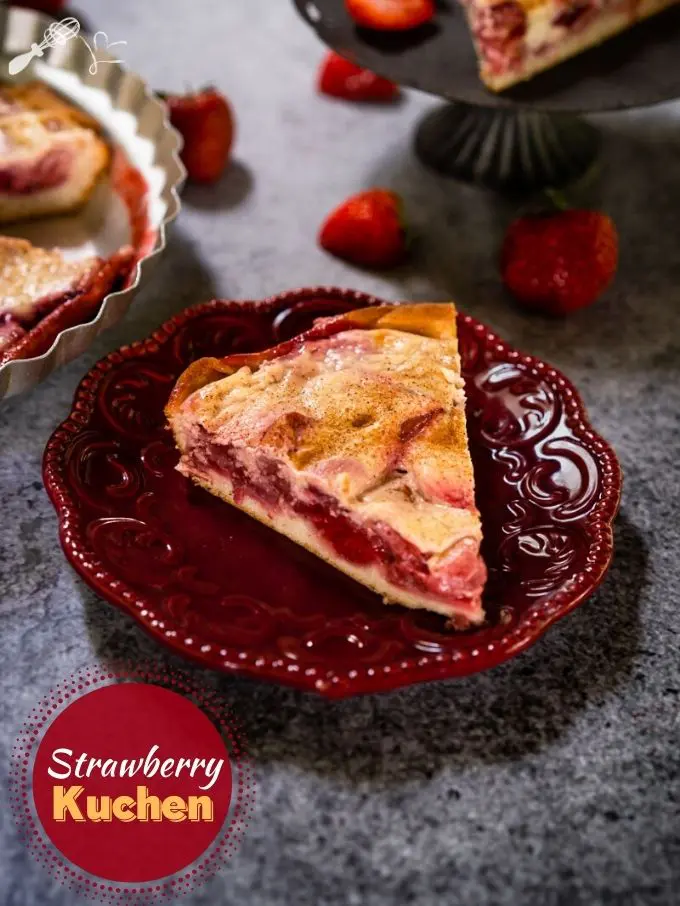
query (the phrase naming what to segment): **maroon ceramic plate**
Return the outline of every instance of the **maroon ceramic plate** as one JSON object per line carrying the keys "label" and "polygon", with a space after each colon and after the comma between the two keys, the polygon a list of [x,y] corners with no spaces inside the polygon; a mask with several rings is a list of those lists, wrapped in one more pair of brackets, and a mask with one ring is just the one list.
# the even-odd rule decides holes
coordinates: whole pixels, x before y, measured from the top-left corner
{"label": "maroon ceramic plate", "polygon": [[376,596],[293,543],[198,488],[173,470],[177,457],[162,410],[177,376],[196,357],[260,350],[307,329],[315,318],[377,303],[378,299],[350,291],[321,288],[292,292],[260,303],[209,302],[175,317],[143,342],[124,348],[98,363],[80,384],[71,415],[51,437],[44,458],[44,482],[59,515],[61,544],[73,567],[100,596],[124,609],[158,640],[207,667],[285,683],[336,697],[389,690],[418,682],[466,675],[502,663],[538,639],[549,625],[581,603],[600,583],[612,557],[612,525],[622,485],[614,451],[591,429],[581,402],[570,382],[552,367],[513,349],[472,318],[459,315],[461,352],[468,396],[469,431],[485,539],[483,550],[490,574],[485,601],[487,624],[465,634],[446,631],[443,617],[381,604]]}

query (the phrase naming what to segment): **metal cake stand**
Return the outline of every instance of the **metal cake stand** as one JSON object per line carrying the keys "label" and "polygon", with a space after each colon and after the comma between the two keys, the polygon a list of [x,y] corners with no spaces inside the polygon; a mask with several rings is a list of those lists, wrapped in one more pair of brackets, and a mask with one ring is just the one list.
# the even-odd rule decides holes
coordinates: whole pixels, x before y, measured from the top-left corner
{"label": "metal cake stand", "polygon": [[326,45],[359,64],[397,82],[445,98],[448,103],[428,114],[418,128],[414,144],[419,158],[437,172],[505,192],[524,193],[567,185],[583,177],[597,158],[599,147],[598,131],[578,115],[648,106],[680,97],[680,5],[673,8],[515,88],[497,95],[487,90],[479,78],[477,61],[465,15],[457,0],[439,0],[436,21],[406,33],[387,33],[358,28],[346,12],[344,0],[293,0],[299,12]]}

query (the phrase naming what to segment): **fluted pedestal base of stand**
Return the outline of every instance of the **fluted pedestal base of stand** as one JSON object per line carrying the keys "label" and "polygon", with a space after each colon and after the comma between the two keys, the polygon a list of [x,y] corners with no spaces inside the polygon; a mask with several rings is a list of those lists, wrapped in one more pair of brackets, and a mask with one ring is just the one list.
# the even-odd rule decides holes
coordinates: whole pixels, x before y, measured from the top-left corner
{"label": "fluted pedestal base of stand", "polygon": [[563,187],[582,178],[595,162],[599,146],[598,134],[592,126],[579,118],[566,114],[548,114],[529,110],[497,109],[454,102],[439,108],[427,115],[418,128],[415,145],[417,154],[424,164],[443,175],[474,183],[509,194],[529,194],[543,189]]}

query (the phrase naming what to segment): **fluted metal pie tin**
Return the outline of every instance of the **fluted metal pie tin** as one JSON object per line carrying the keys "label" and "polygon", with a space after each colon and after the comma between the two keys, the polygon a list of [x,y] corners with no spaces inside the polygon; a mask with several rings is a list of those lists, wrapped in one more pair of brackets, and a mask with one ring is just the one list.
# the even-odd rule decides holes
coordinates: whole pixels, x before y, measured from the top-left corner
{"label": "fluted metal pie tin", "polygon": [[[181,137],[170,125],[164,106],[153,94],[139,75],[129,71],[113,55],[112,50],[124,52],[125,46],[103,49],[108,40],[96,39],[81,32],[78,36],[45,49],[16,80],[38,79],[54,89],[92,115],[101,125],[111,142],[142,177],[146,186],[145,204],[146,239],[137,252],[135,270],[124,289],[105,296],[94,319],[61,331],[44,353],[33,358],[10,360],[0,367],[0,399],[30,390],[59,367],[81,355],[101,332],[123,318],[138,290],[149,278],[154,264],[166,245],[166,230],[180,210],[179,191],[186,175],[180,160]],[[0,76],[3,82],[13,82],[8,69],[10,60],[42,42],[52,20],[29,10],[0,6]],[[11,235],[23,235],[23,227],[11,228],[3,231]],[[40,238],[49,230],[49,221],[40,221]],[[120,215],[115,213],[108,218],[112,224],[120,224]],[[51,244],[61,246],[60,236],[55,236]],[[111,236],[101,239],[104,246],[111,243]]]}

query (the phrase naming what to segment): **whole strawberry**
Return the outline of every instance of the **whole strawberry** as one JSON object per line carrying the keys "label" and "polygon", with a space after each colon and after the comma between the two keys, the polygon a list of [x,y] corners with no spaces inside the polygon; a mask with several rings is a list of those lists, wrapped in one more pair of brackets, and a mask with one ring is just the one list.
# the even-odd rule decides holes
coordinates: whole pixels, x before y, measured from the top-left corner
{"label": "whole strawberry", "polygon": [[522,217],[512,223],[506,234],[501,255],[501,267],[503,281],[516,300],[525,307],[555,315],[562,315],[589,306],[601,295],[614,277],[618,261],[618,238],[616,229],[611,219],[603,213],[587,210],[567,210]]}
{"label": "whole strawberry", "polygon": [[421,26],[433,19],[436,13],[435,0],[345,0],[347,10],[357,25],[368,28],[380,30],[397,31],[407,30]]}
{"label": "whole strawberry", "polygon": [[320,69],[318,87],[321,93],[334,97],[357,102],[389,103],[399,97],[399,88],[395,83],[353,63],[334,52],[330,52],[325,58]]}
{"label": "whole strawberry", "polygon": [[161,95],[166,102],[172,124],[181,134],[184,140],[181,158],[187,170],[188,176],[192,181],[209,183],[216,181],[222,174],[229,160],[234,136],[234,118],[229,104],[224,96],[212,88],[206,88],[199,92],[185,95]]}
{"label": "whole strawberry", "polygon": [[320,232],[319,241],[323,248],[337,257],[361,266],[380,269],[395,267],[403,261],[407,255],[406,236],[401,215],[401,200],[397,194],[384,189],[372,189],[349,198],[329,215]]}

